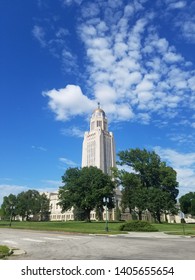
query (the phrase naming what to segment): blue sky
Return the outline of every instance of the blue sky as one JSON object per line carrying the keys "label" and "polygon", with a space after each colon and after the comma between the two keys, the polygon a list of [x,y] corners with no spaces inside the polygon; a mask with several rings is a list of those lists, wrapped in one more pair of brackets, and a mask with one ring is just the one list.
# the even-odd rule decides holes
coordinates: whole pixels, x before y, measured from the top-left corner
{"label": "blue sky", "polygon": [[82,142],[84,131],[89,130],[90,115],[99,101],[109,120],[109,130],[114,133],[117,151],[138,147],[154,150],[170,165],[177,171],[180,185],[180,196],[190,191],[195,191],[195,54],[194,50],[195,40],[195,1],[158,0],[154,1],[144,0],[99,0],[95,1],[81,0],[28,0],[0,0],[0,34],[1,38],[0,51],[0,92],[1,96],[0,109],[0,204],[3,196],[31,189],[50,191],[56,190],[61,183],[61,177],[67,168],[81,165]]}

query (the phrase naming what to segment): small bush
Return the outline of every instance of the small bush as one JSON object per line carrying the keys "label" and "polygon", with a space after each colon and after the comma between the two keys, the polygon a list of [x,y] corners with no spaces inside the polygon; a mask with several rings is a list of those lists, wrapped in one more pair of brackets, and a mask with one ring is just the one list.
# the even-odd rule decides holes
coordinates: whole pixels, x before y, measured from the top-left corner
{"label": "small bush", "polygon": [[120,228],[121,231],[126,231],[143,232],[153,232],[158,231],[155,227],[148,222],[147,221],[133,220],[128,222],[127,222],[121,225]]}

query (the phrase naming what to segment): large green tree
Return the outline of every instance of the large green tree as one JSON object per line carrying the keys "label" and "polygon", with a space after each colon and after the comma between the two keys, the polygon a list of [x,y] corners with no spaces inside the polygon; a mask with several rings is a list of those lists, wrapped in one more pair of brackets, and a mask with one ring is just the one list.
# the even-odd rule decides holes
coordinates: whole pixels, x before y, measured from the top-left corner
{"label": "large green tree", "polygon": [[16,214],[17,215],[21,216],[24,221],[25,217],[28,221],[30,217],[31,216],[39,218],[41,219],[39,220],[48,220],[49,218],[49,200],[45,194],[41,194],[36,190],[29,190],[20,193],[16,196],[12,194],[3,198],[3,202],[1,207],[2,211],[2,215],[6,218],[11,217],[15,218]]}
{"label": "large green tree", "polygon": [[120,159],[121,160],[117,163],[120,165],[126,165],[132,168],[139,176],[143,187],[157,186],[159,185],[160,175],[159,169],[160,163],[161,163],[160,158],[154,151],[150,152],[145,149],[142,150],[138,148],[135,149],[132,149],[119,152],[118,155]]}
{"label": "large green tree", "polygon": [[29,220],[32,215],[32,217],[36,216],[40,216],[42,220],[43,219],[47,219],[49,214],[49,201],[45,194],[42,194],[42,195],[36,190],[27,190],[29,191],[19,193],[17,197],[17,212],[22,218],[22,219],[26,218],[26,220]]}
{"label": "large green tree", "polygon": [[[151,209],[151,212],[160,223],[160,214],[164,212],[173,212],[173,207],[176,202],[176,198],[178,194],[178,183],[176,177],[177,175],[175,170],[171,167],[167,166],[165,162],[162,162],[159,156],[153,151],[148,151],[145,149],[142,150],[137,148],[138,149],[132,149],[119,152],[118,155],[120,160],[119,160],[118,164],[123,166],[124,165],[129,166],[133,172],[119,171],[120,176],[118,176],[120,179],[123,187],[122,194],[122,204],[125,205],[124,202],[129,203],[129,209],[133,207],[138,213],[140,219],[143,211],[149,208]],[[152,190],[157,195],[156,199],[153,199],[152,193],[148,190]]]}
{"label": "large green tree", "polygon": [[17,214],[17,199],[15,195],[13,194],[9,194],[9,195],[4,197],[3,200],[3,202],[1,206],[2,211],[2,215],[6,218],[8,218],[12,219],[12,216],[14,219]]}
{"label": "large green tree", "polygon": [[134,215],[135,214],[139,217],[140,221],[142,217],[142,213],[147,207],[147,198],[148,200],[147,193],[147,188],[143,187],[140,178],[138,174],[128,172],[124,170],[118,171],[118,173],[120,180],[120,182],[123,188],[122,189],[122,197],[121,202],[122,210],[129,209],[130,214]]}
{"label": "large green tree", "polygon": [[134,196],[135,190],[141,186],[141,183],[139,177],[136,175],[138,174],[130,173],[124,170],[120,172],[121,184],[123,186],[122,193],[122,197],[121,204],[123,211],[127,208],[128,208],[130,213],[135,209],[135,203]]}
{"label": "large green tree", "polygon": [[185,214],[192,214],[190,215],[195,216],[195,192],[190,192],[180,197],[179,200],[181,211]]}
{"label": "large green tree", "polygon": [[147,208],[148,210],[148,189],[144,187],[139,187],[137,188],[136,188],[134,193],[133,194],[133,198],[135,206],[134,211],[137,215],[140,221],[142,218],[142,214]]}
{"label": "large green tree", "polygon": [[40,210],[39,197],[40,195],[38,191],[36,190],[29,190],[25,192],[21,192],[17,197],[17,210],[19,215],[22,216],[22,219],[26,218],[26,220],[30,220],[30,216],[36,215]]}
{"label": "large green tree", "polygon": [[165,162],[161,162],[160,166],[159,167],[160,174],[159,181],[160,184],[157,186],[163,190],[167,191],[170,195],[172,199],[176,202],[176,199],[179,193],[178,187],[179,185],[177,181],[177,173],[172,167],[168,166],[167,167]]}
{"label": "large green tree", "polygon": [[164,214],[165,214],[166,216],[167,212],[171,214],[176,214],[175,202],[174,201],[171,197],[171,194],[159,188],[149,188],[147,191],[148,198],[147,201],[147,207],[150,212],[156,221],[161,222],[161,215]]}
{"label": "large green tree", "polygon": [[45,221],[49,220],[50,208],[50,202],[45,193],[44,193],[40,194],[39,200],[40,202],[40,209],[39,213],[40,215],[40,219],[41,221]]}
{"label": "large green tree", "polygon": [[114,207],[113,202],[114,190],[115,186],[109,175],[104,174],[99,168],[95,167],[89,166],[91,167],[84,167],[80,169],[78,168],[71,168],[67,169],[65,173],[62,177],[63,186],[59,188],[59,200],[60,200],[59,204],[62,208],[62,211],[65,211],[74,207],[83,213],[86,221],[90,221],[90,212],[94,209],[103,209],[103,197],[109,198],[108,208]]}

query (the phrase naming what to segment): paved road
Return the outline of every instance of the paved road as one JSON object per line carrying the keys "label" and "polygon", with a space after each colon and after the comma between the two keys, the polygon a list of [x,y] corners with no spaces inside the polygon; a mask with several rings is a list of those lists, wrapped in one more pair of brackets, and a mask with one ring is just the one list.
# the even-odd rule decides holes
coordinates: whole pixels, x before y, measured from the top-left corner
{"label": "paved road", "polygon": [[66,234],[59,232],[46,232],[26,230],[6,229],[0,228],[0,243],[12,247],[19,248],[25,251],[27,253],[17,256],[13,256],[9,259],[32,260],[110,260],[108,259],[125,260],[195,260],[195,238],[176,236],[171,236],[161,233],[131,233],[127,235],[111,236],[113,235],[104,236],[92,235]]}

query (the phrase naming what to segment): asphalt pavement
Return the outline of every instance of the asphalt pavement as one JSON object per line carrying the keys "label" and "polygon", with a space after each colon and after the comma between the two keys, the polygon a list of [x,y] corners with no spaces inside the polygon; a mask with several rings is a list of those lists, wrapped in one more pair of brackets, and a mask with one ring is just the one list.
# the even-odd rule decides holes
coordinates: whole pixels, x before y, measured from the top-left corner
{"label": "asphalt pavement", "polygon": [[18,260],[74,260],[122,260],[195,260],[195,238],[186,236],[170,235],[160,232],[131,232],[127,234],[112,235],[69,234],[61,232],[53,232],[10,229],[0,228],[0,243],[8,246],[14,249],[14,254],[9,259]]}

